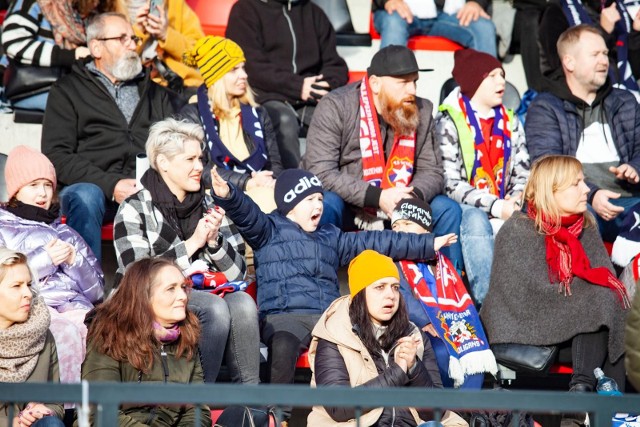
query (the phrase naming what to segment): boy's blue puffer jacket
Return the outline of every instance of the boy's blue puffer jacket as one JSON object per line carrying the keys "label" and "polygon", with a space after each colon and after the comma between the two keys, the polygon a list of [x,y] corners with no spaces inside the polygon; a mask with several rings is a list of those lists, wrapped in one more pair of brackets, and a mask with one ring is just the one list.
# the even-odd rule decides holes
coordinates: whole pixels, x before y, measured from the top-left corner
{"label": "boy's blue puffer jacket", "polygon": [[388,231],[377,231],[346,233],[332,225],[325,225],[310,233],[304,231],[297,224],[278,213],[264,214],[252,200],[230,184],[231,191],[228,199],[214,197],[215,203],[222,207],[237,226],[247,243],[254,249],[258,289],[258,304],[261,315],[283,313],[322,313],[340,294],[336,269],[347,264],[364,249],[372,249],[398,260],[419,260],[434,258],[432,234],[421,235]]}

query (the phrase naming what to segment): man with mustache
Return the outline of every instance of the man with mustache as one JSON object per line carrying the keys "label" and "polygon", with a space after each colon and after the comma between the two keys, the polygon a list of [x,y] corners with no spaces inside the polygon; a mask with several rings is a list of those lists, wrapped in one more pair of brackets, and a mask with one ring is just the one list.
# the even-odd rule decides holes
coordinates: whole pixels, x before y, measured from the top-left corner
{"label": "man with mustache", "polygon": [[92,249],[97,258],[101,260],[101,227],[103,223],[112,221],[119,205],[122,201],[139,190],[135,182],[136,155],[145,151],[145,144],[150,125],[170,115],[175,111],[168,92],[162,87],[152,82],[147,72],[143,70],[137,51],[137,37],[125,16],[117,13],[105,13],[94,18],[86,28],[87,42],[92,58],[88,61],[78,61],[73,65],[71,73],[59,80],[51,90],[45,113],[42,136],[42,150],[54,165],[59,183],[64,187],[60,194],[62,213],[67,216],[67,224],[77,231]]}
{"label": "man with mustache", "polygon": [[[307,137],[307,150],[302,163],[303,167],[318,176],[325,186],[323,215],[321,223],[332,223],[344,229],[377,229],[390,228],[389,219],[399,200],[414,196],[429,202],[433,210],[434,232],[438,236],[450,233],[459,234],[461,213],[459,205],[442,194],[444,187],[444,176],[440,152],[434,138],[433,103],[416,96],[416,83],[420,69],[412,51],[403,46],[392,45],[382,49],[375,54],[362,81],[335,90],[326,95],[318,105]],[[443,250],[459,269],[463,265],[460,244],[456,243]]]}
{"label": "man with mustache", "polygon": [[582,24],[564,31],[558,40],[557,46],[565,79],[557,80],[549,92],[538,95],[529,107],[525,128],[527,143],[532,162],[546,154],[561,154],[574,156],[582,162],[586,181],[590,189],[588,197],[589,209],[596,217],[601,235],[605,241],[613,242],[618,235],[625,216],[632,206],[640,201],[639,171],[640,167],[640,107],[635,98],[629,91],[613,88],[608,75],[609,65],[608,50],[603,37],[595,27]]}

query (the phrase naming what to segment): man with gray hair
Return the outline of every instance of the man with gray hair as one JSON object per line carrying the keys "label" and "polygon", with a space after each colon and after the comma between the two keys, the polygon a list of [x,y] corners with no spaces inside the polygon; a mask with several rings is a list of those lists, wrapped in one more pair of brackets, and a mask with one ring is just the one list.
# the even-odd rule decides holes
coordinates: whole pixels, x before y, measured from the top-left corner
{"label": "man with gray hair", "polygon": [[76,61],[70,74],[60,79],[51,89],[45,113],[42,136],[42,151],[53,162],[62,190],[60,194],[62,212],[67,218],[67,223],[83,237],[98,259],[101,259],[101,225],[113,219],[119,203],[139,190],[134,180],[136,155],[144,152],[149,127],[155,122],[171,115],[180,107],[181,101],[172,100],[169,92],[151,81],[136,52],[137,38],[126,17],[117,13],[105,13],[94,18],[86,28],[87,44],[91,53],[90,61]]}

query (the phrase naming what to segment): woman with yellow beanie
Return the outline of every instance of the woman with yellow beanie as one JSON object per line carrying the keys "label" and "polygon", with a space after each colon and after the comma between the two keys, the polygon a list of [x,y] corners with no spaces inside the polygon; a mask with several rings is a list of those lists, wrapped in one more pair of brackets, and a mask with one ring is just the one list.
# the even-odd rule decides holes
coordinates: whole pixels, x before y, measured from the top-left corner
{"label": "woman with yellow beanie", "polygon": [[[404,302],[400,293],[399,272],[392,259],[371,250],[365,250],[350,262],[348,273],[350,294],[337,299],[324,313],[315,327],[309,351],[309,359],[313,375],[311,384],[320,386],[337,385],[357,387],[420,387],[443,388],[433,352],[429,344],[425,347],[422,335],[416,326],[410,322]],[[360,426],[419,426],[430,414],[413,408],[381,408],[372,409],[361,416]],[[355,409],[314,406],[308,418],[308,426],[355,425]],[[443,425],[467,425],[457,415],[447,412]]]}
{"label": "woman with yellow beanie", "polygon": [[208,36],[199,40],[194,47],[184,55],[185,63],[198,67],[205,83],[197,89],[197,103],[185,106],[181,112],[184,117],[203,126],[206,137],[206,153],[208,157],[204,176],[205,182],[210,183],[210,170],[213,165],[218,166],[218,171],[223,178],[248,193],[255,200],[254,193],[271,195],[267,197],[269,208],[264,209],[270,212],[275,206],[273,199],[273,189],[275,185],[275,178],[282,169],[281,162],[274,131],[267,113],[264,109],[256,104],[245,71],[245,56],[241,48],[232,40],[216,36]]}

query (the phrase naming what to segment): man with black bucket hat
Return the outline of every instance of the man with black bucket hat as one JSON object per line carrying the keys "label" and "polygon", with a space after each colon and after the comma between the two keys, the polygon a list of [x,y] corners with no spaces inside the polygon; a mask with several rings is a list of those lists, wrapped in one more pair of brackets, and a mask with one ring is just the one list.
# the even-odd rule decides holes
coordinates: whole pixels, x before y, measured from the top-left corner
{"label": "man with black bucket hat", "polygon": [[[442,194],[444,187],[444,174],[439,150],[434,138],[433,103],[416,96],[416,84],[420,71],[432,71],[420,68],[412,51],[405,47],[392,45],[382,49],[375,54],[363,80],[331,92],[318,104],[307,138],[307,150],[302,162],[303,167],[318,176],[325,186],[323,223],[332,223],[344,229],[378,229],[389,228],[388,221],[395,206],[402,199],[413,196],[429,202],[433,210],[435,235],[459,234],[461,213],[459,205]],[[461,246],[457,243],[445,249],[445,253],[458,269],[462,268]]]}

